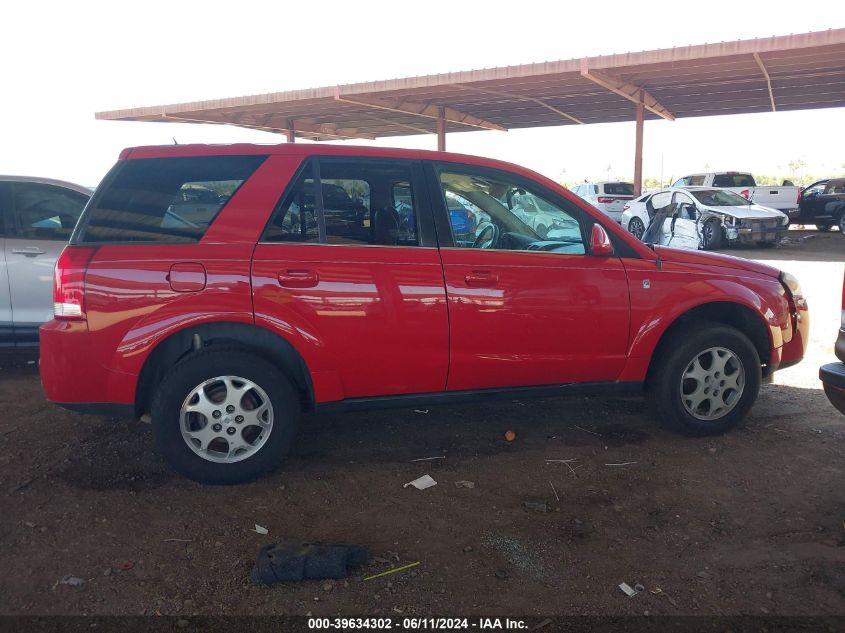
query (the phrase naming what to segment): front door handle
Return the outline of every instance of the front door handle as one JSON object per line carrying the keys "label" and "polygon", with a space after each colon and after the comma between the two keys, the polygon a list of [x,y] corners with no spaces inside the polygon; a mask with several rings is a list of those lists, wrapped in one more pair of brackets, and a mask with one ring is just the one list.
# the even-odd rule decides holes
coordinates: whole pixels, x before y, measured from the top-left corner
{"label": "front door handle", "polygon": [[277,275],[278,281],[281,286],[292,288],[304,288],[315,287],[319,282],[319,275],[316,271],[308,270],[297,270],[291,269]]}
{"label": "front door handle", "polygon": [[12,254],[21,254],[26,256],[33,257],[45,254],[46,251],[38,247],[23,247],[25,248],[12,249]]}
{"label": "front door handle", "polygon": [[492,271],[480,270],[475,270],[465,275],[465,281],[468,287],[495,287],[498,282],[498,275]]}

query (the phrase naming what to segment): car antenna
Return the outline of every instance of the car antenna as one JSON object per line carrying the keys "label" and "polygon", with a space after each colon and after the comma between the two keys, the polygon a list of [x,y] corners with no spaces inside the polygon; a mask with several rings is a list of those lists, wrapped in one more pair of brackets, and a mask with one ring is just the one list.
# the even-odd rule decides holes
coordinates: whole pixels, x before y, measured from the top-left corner
{"label": "car antenna", "polygon": [[174,145],[179,145],[178,141],[174,138],[176,137],[172,137],[172,138]]}

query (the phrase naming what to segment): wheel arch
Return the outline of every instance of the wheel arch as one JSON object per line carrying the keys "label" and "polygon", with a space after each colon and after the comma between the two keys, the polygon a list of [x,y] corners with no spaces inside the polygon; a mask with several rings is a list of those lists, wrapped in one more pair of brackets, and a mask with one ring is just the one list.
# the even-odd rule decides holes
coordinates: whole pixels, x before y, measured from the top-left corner
{"label": "wheel arch", "polygon": [[138,417],[148,412],[154,391],[169,368],[199,349],[231,346],[253,353],[278,367],[292,381],[298,392],[303,410],[311,410],[314,405],[314,389],[311,374],[302,356],[290,342],[280,335],[260,326],[235,322],[212,322],[187,326],[171,334],[159,342],[146,358],[139,375],[135,397],[135,410]]}
{"label": "wheel arch", "polygon": [[773,344],[768,325],[755,310],[743,304],[730,301],[714,301],[692,307],[678,315],[661,334],[651,356],[646,374],[646,385],[650,381],[657,366],[669,348],[668,344],[676,333],[686,328],[706,323],[715,323],[732,326],[748,337],[760,357],[764,377],[770,373],[769,363]]}

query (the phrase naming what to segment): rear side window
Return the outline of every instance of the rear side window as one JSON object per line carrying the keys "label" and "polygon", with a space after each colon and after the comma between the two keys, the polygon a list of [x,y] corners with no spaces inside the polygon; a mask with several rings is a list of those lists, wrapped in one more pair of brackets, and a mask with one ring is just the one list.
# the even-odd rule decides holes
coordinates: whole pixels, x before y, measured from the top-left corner
{"label": "rear side window", "polygon": [[[419,246],[415,199],[410,165],[402,162],[328,158],[306,164],[295,182],[282,199],[265,232],[263,240],[269,242],[319,242],[338,245],[358,245]],[[314,186],[317,180],[320,184],[319,190]]]}
{"label": "rear side window", "polygon": [[127,160],[119,165],[102,190],[96,194],[93,206],[84,215],[76,242],[95,243],[111,242],[172,243],[188,243],[200,240],[221,209],[264,160],[266,156],[204,156]]}

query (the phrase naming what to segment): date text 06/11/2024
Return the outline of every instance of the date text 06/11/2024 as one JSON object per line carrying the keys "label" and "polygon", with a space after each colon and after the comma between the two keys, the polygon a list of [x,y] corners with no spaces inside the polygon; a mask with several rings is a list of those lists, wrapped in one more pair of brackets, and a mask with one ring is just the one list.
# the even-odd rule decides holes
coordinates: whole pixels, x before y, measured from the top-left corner
{"label": "date text 06/11/2024", "polygon": [[406,617],[400,620],[389,617],[383,618],[372,618],[360,617],[358,618],[308,618],[308,625],[309,630],[422,630],[523,630],[528,628],[525,620],[506,618],[448,618],[424,617],[420,618]]}

